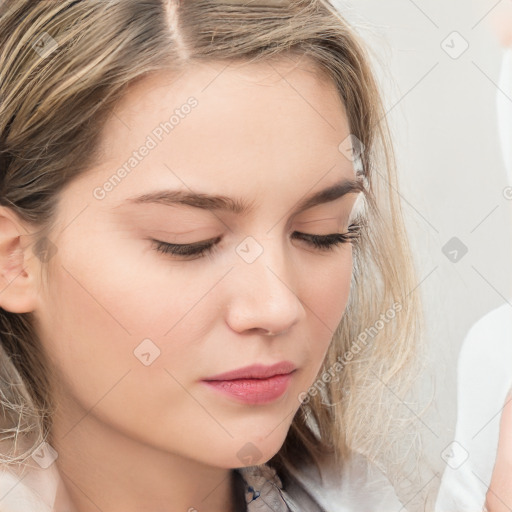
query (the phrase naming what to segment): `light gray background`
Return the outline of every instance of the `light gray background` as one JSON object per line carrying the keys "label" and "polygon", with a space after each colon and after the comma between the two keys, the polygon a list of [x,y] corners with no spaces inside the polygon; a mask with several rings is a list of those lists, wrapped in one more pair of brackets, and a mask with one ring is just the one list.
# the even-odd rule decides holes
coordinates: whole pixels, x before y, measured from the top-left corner
{"label": "light gray background", "polygon": [[[418,423],[423,429],[424,455],[424,491],[418,503],[428,494],[432,504],[445,466],[440,454],[451,441],[456,419],[456,367],[458,352],[469,327],[485,313],[511,300],[512,282],[511,232],[512,203],[502,196],[507,180],[497,132],[496,97],[503,52],[491,29],[488,12],[497,2],[470,0],[341,0],[336,3],[343,15],[353,23],[378,55],[378,71],[396,147],[404,211],[416,258],[419,279],[426,312],[427,341],[429,352],[423,384],[427,393],[434,392],[434,403]],[[442,42],[455,30],[469,43],[469,48],[456,60],[442,49]],[[468,247],[468,253],[456,263],[449,260],[441,249],[452,237],[457,237]]]}

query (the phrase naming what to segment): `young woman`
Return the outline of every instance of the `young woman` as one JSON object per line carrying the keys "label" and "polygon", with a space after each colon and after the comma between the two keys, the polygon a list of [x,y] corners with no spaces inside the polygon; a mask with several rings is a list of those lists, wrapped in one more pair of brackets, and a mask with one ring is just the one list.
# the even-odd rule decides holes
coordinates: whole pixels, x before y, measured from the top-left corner
{"label": "young woman", "polygon": [[409,389],[418,351],[419,315],[418,287],[404,229],[386,118],[366,52],[357,35],[326,0],[277,1],[69,0],[49,1],[13,0],[0,2],[0,278],[2,437],[5,491],[0,506],[31,510],[24,500],[33,499],[34,510],[79,511],[243,511],[398,510],[402,507],[390,483],[401,484],[397,454],[415,438],[409,410],[402,402]]}

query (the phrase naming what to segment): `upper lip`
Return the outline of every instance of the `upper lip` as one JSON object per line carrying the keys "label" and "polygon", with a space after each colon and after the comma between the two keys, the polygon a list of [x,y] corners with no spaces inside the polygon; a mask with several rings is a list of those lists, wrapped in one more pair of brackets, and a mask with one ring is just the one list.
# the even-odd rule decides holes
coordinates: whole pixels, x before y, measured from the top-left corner
{"label": "upper lip", "polygon": [[248,379],[252,378],[259,379],[263,379],[272,377],[276,375],[288,374],[295,370],[296,366],[291,362],[287,361],[283,361],[272,365],[255,364],[234,370],[203,379],[209,381],[219,381],[239,379]]}

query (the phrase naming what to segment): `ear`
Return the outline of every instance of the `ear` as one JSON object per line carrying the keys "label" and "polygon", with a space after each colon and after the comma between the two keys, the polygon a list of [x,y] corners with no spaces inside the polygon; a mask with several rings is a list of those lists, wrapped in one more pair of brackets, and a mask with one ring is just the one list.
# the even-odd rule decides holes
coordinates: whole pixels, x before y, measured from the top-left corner
{"label": "ear", "polygon": [[0,307],[5,310],[14,313],[30,312],[36,309],[37,304],[40,261],[32,251],[31,236],[26,226],[13,211],[4,206],[0,206]]}

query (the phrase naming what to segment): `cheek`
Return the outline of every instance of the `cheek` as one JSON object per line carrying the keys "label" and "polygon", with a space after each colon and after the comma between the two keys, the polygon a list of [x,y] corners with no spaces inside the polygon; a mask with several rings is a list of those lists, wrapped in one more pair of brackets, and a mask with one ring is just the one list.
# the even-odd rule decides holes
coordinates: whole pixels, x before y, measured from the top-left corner
{"label": "cheek", "polygon": [[195,309],[211,285],[207,280],[191,280],[189,273],[185,276],[177,267],[163,269],[150,254],[115,248],[96,237],[98,251],[90,253],[84,250],[87,244],[60,245],[58,263],[50,281],[50,292],[37,316],[44,345],[60,376],[84,408],[91,407],[126,374],[134,384],[133,397],[160,387],[169,392],[169,387],[177,386],[163,368],[195,368],[192,345],[209,327],[209,315],[201,308],[201,322],[196,322]]}
{"label": "cheek", "polygon": [[[201,303],[201,298],[211,286],[204,280],[194,287],[182,280],[178,274],[165,277],[154,275],[152,268],[139,268],[126,262],[107,266],[108,254],[102,251],[102,262],[67,260],[63,263],[69,272],[61,270],[51,282],[51,296],[40,316],[43,342],[55,367],[62,390],[56,398],[62,402],[63,410],[69,411],[69,430],[87,414],[88,420],[97,419],[132,438],[160,446],[191,450],[190,442],[183,440],[183,446],[175,447],[172,439],[186,439],[200,439],[206,429],[219,429],[218,425],[192,397],[187,389],[191,382],[203,376],[204,368],[198,368],[198,362],[202,362],[201,341],[216,310]],[[200,323],[194,315],[194,306],[199,307]],[[207,451],[207,446],[199,446],[197,456]],[[80,429],[73,429],[73,435],[78,443]]]}
{"label": "cheek", "polygon": [[318,328],[323,330],[324,334],[333,334],[343,315],[349,297],[352,275],[352,268],[353,260],[351,247],[342,247],[342,252],[340,257],[325,258],[325,263],[312,271],[304,268],[303,290],[302,299],[307,305],[309,314],[318,319]]}
{"label": "cheek", "polygon": [[301,299],[305,304],[305,308],[310,319],[312,341],[308,344],[309,360],[312,362],[310,372],[304,382],[304,390],[308,388],[321,367],[334,333],[340,322],[345,311],[349,296],[352,276],[352,249],[344,246],[341,258],[326,258],[326,263],[319,269],[309,273],[304,273],[309,277],[303,281],[303,291]]}

